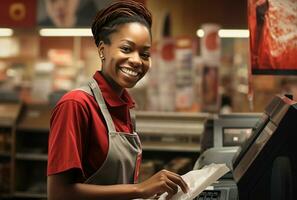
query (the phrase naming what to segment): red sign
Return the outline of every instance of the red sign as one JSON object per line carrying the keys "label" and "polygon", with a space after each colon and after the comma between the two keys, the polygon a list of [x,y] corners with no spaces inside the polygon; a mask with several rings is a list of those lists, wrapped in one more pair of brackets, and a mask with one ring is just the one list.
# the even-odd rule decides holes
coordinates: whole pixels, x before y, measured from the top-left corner
{"label": "red sign", "polygon": [[296,57],[297,53],[297,10],[297,0],[248,0],[248,18],[250,34],[251,65],[253,74],[297,74],[297,61]]}
{"label": "red sign", "polygon": [[0,12],[0,27],[12,27],[10,28],[19,27],[34,27],[36,24],[36,4],[37,4],[36,0],[4,0],[6,1],[1,1]]}

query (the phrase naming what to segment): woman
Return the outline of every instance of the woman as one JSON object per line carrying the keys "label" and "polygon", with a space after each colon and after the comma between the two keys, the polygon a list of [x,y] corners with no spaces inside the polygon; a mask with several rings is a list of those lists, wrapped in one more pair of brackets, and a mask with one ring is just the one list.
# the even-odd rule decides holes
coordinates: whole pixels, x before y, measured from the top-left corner
{"label": "woman", "polygon": [[152,42],[151,33],[151,13],[139,3],[132,1],[118,1],[98,13],[92,25],[92,31],[102,64],[102,70],[95,73],[89,85],[67,93],[57,104],[52,114],[51,123],[51,131],[49,139],[48,176],[48,199],[114,199],[118,200],[155,197],[165,192],[169,193],[167,199],[171,198],[177,191],[179,186],[186,193],[188,189],[187,185],[179,175],[165,170],[160,171],[150,178],[143,182],[137,183],[141,154],[141,147],[137,134],[133,132],[129,109],[135,105],[125,88],[132,88],[146,73],[150,66],[150,47]]}

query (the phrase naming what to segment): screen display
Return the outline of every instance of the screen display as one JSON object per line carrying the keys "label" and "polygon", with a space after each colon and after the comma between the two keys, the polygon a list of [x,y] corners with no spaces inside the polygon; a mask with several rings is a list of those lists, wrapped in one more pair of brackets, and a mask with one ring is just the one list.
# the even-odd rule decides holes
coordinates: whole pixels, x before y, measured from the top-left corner
{"label": "screen display", "polygon": [[239,114],[220,115],[219,118],[214,120],[214,147],[237,146],[239,146],[249,138],[252,132],[252,131],[259,120],[259,118],[262,116],[258,113],[246,114],[247,113],[243,113]]}
{"label": "screen display", "polygon": [[252,128],[224,128],[223,131],[223,145],[226,146],[239,146],[247,140],[250,136],[252,132]]}

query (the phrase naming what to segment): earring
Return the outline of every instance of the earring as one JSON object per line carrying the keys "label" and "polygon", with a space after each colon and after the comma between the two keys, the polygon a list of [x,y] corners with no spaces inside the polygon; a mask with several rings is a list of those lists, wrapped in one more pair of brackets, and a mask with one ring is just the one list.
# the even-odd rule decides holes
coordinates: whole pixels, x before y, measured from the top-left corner
{"label": "earring", "polygon": [[105,59],[103,54],[100,54],[100,58],[103,62]]}

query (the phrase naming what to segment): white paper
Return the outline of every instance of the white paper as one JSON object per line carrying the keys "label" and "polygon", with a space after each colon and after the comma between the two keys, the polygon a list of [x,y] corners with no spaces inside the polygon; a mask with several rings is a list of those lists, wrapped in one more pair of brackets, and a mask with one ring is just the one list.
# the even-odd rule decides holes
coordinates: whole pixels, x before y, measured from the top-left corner
{"label": "white paper", "polygon": [[[172,197],[172,200],[191,200],[198,196],[199,194],[209,186],[216,181],[230,170],[226,165],[227,164],[211,164],[206,166],[199,170],[194,170],[187,173],[182,176],[182,177],[189,187],[189,189],[188,193],[183,193],[183,191],[179,188],[177,193]],[[165,200],[167,195],[167,193],[165,193],[160,196],[159,200]]]}

